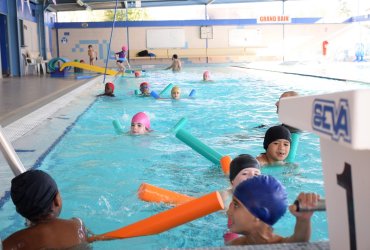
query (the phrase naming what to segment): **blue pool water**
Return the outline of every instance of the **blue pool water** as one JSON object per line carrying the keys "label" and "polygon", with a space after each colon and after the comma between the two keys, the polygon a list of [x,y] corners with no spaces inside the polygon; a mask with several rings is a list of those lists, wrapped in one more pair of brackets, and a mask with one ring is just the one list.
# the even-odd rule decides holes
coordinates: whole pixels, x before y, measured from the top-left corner
{"label": "blue pool water", "polygon": [[[177,74],[167,71],[149,71],[140,79],[128,77],[119,79],[116,83],[115,98],[99,97],[68,131],[62,139],[41,162],[40,169],[47,171],[56,179],[63,199],[63,207],[62,218],[81,217],[88,228],[97,234],[113,230],[135,222],[170,208],[163,204],[153,204],[140,201],[136,194],[139,186],[144,182],[182,193],[198,197],[216,190],[222,190],[228,188],[229,182],[220,169],[177,139],[171,130],[182,117],[187,117],[188,123],[183,127],[206,144],[224,155],[235,156],[242,153],[248,153],[256,156],[264,151],[262,146],[263,136],[266,128],[255,128],[262,124],[269,126],[278,124],[275,103],[283,91],[296,90],[302,95],[325,93],[351,89],[368,88],[368,85],[341,82],[323,79],[239,69],[215,67],[208,68],[214,81],[205,83],[200,81],[204,68],[193,68]],[[222,236],[226,228],[226,215],[222,212],[218,212],[157,235],[105,242],[98,242],[93,244],[94,249],[148,249],[217,246],[223,246]],[[324,197],[323,180],[318,137],[308,133],[303,133],[297,153],[296,162],[298,167],[266,167],[261,171],[265,174],[270,174],[282,181],[288,190],[290,203],[302,191],[319,193]],[[152,90],[159,92],[170,83],[181,86],[183,98],[193,89],[197,90],[195,99],[184,98],[178,101],[134,97],[133,93],[142,81],[150,82]],[[131,116],[142,110],[150,115],[153,132],[149,135],[140,136],[116,135],[111,121],[118,118],[128,132]],[[11,201],[5,203],[0,211],[0,237],[4,238],[15,231],[23,228],[24,221],[16,212]],[[311,241],[328,240],[326,214],[322,212],[313,215],[313,229]],[[276,232],[284,236],[292,235],[295,222],[294,217],[287,213],[274,227]]]}

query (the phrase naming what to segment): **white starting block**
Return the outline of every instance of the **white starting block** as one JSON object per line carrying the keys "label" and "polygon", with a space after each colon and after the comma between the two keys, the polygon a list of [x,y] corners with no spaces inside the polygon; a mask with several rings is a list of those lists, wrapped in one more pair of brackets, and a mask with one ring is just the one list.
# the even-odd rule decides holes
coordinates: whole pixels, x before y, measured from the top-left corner
{"label": "white starting block", "polygon": [[330,249],[340,250],[370,249],[370,193],[370,147],[370,90],[354,90],[322,95],[284,98],[280,100],[279,111],[279,118],[282,123],[307,131],[313,132],[320,137],[321,153],[323,167],[326,205],[329,229]]}

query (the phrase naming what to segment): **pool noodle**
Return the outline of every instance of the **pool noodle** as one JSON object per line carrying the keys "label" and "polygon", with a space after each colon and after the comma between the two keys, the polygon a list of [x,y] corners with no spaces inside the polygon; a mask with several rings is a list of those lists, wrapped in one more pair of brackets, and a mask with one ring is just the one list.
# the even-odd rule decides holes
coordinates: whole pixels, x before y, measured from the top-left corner
{"label": "pool noodle", "polygon": [[226,155],[221,158],[220,163],[222,169],[225,175],[229,175],[230,171],[230,164],[232,160],[230,156]]}
{"label": "pool noodle", "polygon": [[154,98],[157,99],[161,98],[160,97],[155,91],[151,91],[150,95]]}
{"label": "pool noodle", "polygon": [[220,164],[220,161],[222,157],[222,155],[216,151],[209,147],[182,128],[186,122],[186,118],[182,118],[175,126],[174,130],[176,134],[176,137],[193,149],[200,154],[212,162],[218,165]]}
{"label": "pool noodle", "polygon": [[118,120],[113,120],[112,123],[114,127],[116,132],[118,133],[116,134],[123,134],[124,132],[124,130],[121,124]]}
{"label": "pool noodle", "polygon": [[161,202],[170,204],[175,205],[179,205],[195,199],[194,197],[189,196],[179,193],[151,185],[147,183],[143,183],[139,188],[138,192],[138,196],[141,200],[149,202],[156,202],[160,203]]}
{"label": "pool noodle", "polygon": [[189,95],[189,97],[194,97],[195,93],[196,93],[195,89],[192,89]]}
{"label": "pool noodle", "polygon": [[26,171],[25,167],[24,166],[20,160],[13,147],[8,139],[5,135],[1,126],[0,127],[0,149],[4,156],[14,175],[16,176]]}
{"label": "pool noodle", "polygon": [[220,210],[224,209],[224,205],[220,194],[216,191],[178,206],[137,222],[116,230],[99,235],[95,235],[88,238],[88,242],[93,242],[99,240],[107,240],[120,239],[143,236],[161,233],[175,227],[199,218]]}
{"label": "pool noodle", "polygon": [[172,83],[168,84],[160,93],[159,96],[166,94],[168,90],[170,90],[173,86],[173,84]]}
{"label": "pool noodle", "polygon": [[83,79],[89,79],[95,77],[95,75],[76,75],[75,78],[76,79],[78,80]]}
{"label": "pool noodle", "polygon": [[135,95],[139,95],[140,94],[139,90],[135,90],[134,93]]}
{"label": "pool noodle", "polygon": [[288,156],[285,161],[289,163],[294,162],[295,159],[298,146],[299,143],[300,133],[292,133],[291,135],[292,141],[291,139],[290,151],[288,155]]}

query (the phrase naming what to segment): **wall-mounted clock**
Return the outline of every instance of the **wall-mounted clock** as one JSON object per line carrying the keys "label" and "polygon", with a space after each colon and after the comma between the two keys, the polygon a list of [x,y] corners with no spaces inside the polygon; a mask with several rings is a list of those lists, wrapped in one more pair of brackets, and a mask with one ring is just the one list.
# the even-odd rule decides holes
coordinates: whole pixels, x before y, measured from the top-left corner
{"label": "wall-mounted clock", "polygon": [[200,38],[203,39],[213,39],[213,27],[211,26],[201,26],[200,29]]}

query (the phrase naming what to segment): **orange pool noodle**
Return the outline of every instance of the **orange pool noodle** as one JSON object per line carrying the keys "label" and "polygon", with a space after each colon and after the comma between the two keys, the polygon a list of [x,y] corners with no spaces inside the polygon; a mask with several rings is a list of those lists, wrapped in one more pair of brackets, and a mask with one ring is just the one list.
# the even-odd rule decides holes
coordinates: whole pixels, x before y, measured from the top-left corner
{"label": "orange pool noodle", "polygon": [[120,239],[143,236],[161,233],[175,227],[199,218],[220,210],[224,209],[224,205],[220,194],[216,191],[173,208],[147,218],[117,230],[102,234],[89,237],[87,241],[92,242],[99,240],[107,240]]}
{"label": "orange pool noodle", "polygon": [[220,164],[223,171],[225,175],[229,175],[230,171],[230,164],[232,160],[230,156],[223,156],[220,161]]}
{"label": "orange pool noodle", "polygon": [[139,188],[138,193],[139,198],[144,201],[151,202],[156,202],[160,203],[161,202],[170,204],[175,205],[179,205],[195,199],[196,198],[192,197],[172,191],[151,185],[147,183],[143,183]]}

